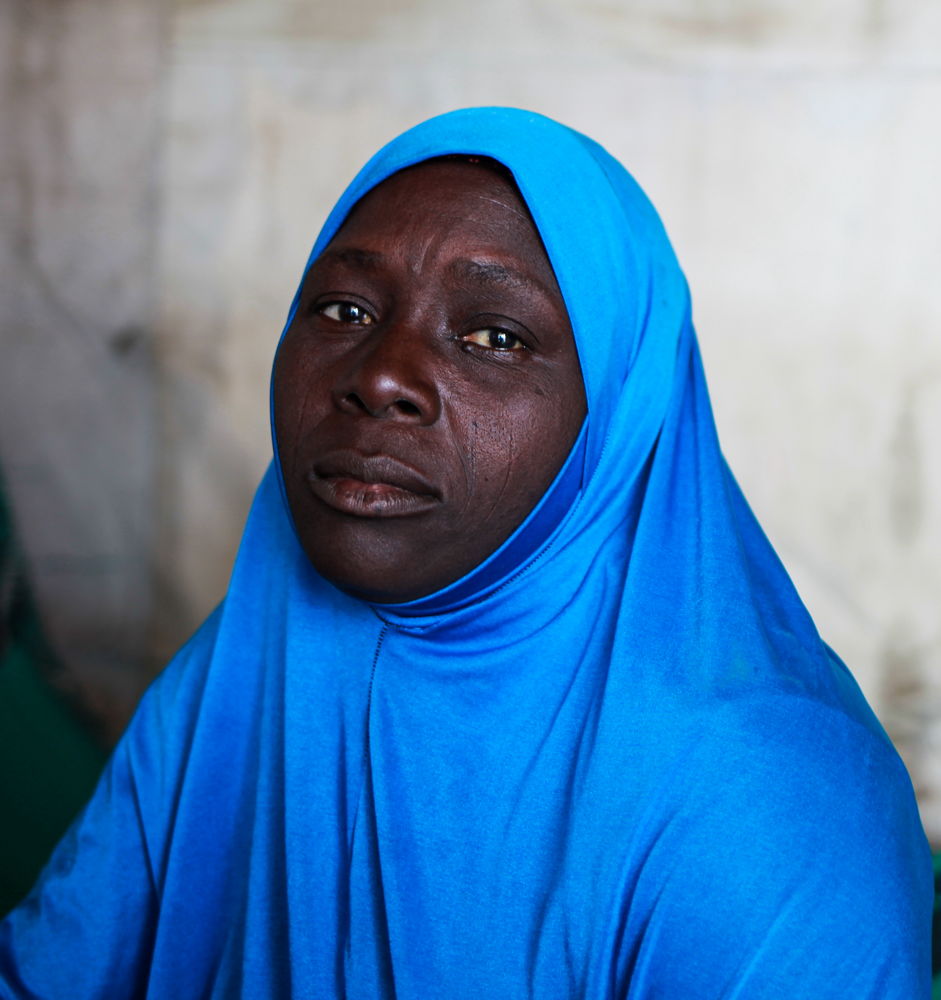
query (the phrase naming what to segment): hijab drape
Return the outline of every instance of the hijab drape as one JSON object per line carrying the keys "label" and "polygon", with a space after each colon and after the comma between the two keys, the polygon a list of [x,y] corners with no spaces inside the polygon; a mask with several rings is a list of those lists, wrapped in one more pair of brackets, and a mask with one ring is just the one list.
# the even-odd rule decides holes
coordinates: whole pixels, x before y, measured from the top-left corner
{"label": "hijab drape", "polygon": [[[542,238],[570,315],[586,388],[588,416],[572,455],[539,506],[503,546],[469,575],[430,597],[400,605],[370,605],[337,590],[314,572],[297,544],[274,462],[258,490],[224,602],[148,693],[85,816],[60,849],[31,902],[0,930],[0,983],[22,980],[43,995],[94,996],[120,982],[152,997],[762,997],[910,999],[928,989],[929,858],[907,774],[849,673],[823,642],[734,481],[717,441],[683,276],[657,214],[630,175],[596,143],[537,114],[494,108],[455,112],[421,124],[376,153],[340,198],[311,253],[314,260],[364,193],[401,168],[447,153],[492,157],[510,169]],[[61,957],[51,971],[36,957],[53,939]]]}

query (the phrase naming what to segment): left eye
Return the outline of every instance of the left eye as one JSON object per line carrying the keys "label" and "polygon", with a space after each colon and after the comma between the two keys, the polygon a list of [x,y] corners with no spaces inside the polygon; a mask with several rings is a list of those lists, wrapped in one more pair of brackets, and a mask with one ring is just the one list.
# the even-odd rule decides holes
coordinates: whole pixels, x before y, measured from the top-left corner
{"label": "left eye", "polygon": [[515,351],[524,349],[525,345],[519,337],[507,330],[493,327],[477,330],[462,337],[462,341],[497,351]]}

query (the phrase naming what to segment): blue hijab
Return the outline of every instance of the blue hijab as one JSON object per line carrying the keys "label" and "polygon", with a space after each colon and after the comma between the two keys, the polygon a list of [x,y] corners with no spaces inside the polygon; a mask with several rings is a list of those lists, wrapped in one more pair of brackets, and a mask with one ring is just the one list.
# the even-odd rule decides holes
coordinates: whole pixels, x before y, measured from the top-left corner
{"label": "blue hijab", "polygon": [[94,797],[23,908],[0,927],[0,984],[15,996],[523,998],[911,998],[928,994],[931,877],[928,852],[905,769],[846,669],[821,639],[721,456],[694,334],[687,287],[657,214],[630,175],[597,144],[551,120],[523,111],[487,107],[432,118],[391,142],[363,168],[332,211],[310,257],[318,256],[362,194],[404,167],[447,153],[489,156],[510,169],[542,238],[571,318],[586,389],[589,414],[569,459],[532,515],[484,564],[436,594],[402,605],[372,605],[338,591],[315,572],[299,548],[274,462],[253,504],[225,600],[149,691]]}

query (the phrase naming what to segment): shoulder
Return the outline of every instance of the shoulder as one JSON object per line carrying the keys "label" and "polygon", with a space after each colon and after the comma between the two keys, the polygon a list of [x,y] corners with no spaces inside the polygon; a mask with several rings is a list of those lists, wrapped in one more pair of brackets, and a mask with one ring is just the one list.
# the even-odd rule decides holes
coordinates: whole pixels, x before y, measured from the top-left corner
{"label": "shoulder", "polygon": [[147,688],[116,751],[127,756],[132,766],[139,768],[171,755],[175,747],[186,739],[198,716],[210,673],[222,609],[220,604]]}
{"label": "shoulder", "polygon": [[676,774],[662,835],[640,875],[633,903],[645,905],[651,923],[662,924],[677,961],[698,957],[676,980],[670,962],[660,968],[671,988],[696,996],[726,995],[717,986],[742,988],[747,996],[787,996],[909,998],[927,981],[931,894],[930,858],[908,774],[898,755],[876,721],[837,701],[815,699],[796,692],[779,691],[734,699],[712,707]]}

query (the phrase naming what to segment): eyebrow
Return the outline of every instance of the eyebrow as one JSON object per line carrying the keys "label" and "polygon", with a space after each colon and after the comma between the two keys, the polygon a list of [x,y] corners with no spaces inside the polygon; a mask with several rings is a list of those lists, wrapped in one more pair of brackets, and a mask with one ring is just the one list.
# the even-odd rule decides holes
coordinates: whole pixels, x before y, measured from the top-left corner
{"label": "eyebrow", "polygon": [[318,257],[317,261],[334,261],[352,264],[362,268],[374,271],[381,267],[385,259],[381,253],[355,248],[328,249]]}
{"label": "eyebrow", "polygon": [[[466,258],[462,258],[452,262],[447,269],[460,280],[480,286],[492,285],[533,290],[544,296],[551,296],[553,291],[537,279],[511,267],[494,261]],[[381,271],[386,262],[385,255],[378,252],[353,247],[324,250],[317,261],[345,263],[373,272]]]}
{"label": "eyebrow", "polygon": [[448,268],[459,278],[480,285],[494,284],[514,288],[524,288],[534,290],[543,295],[549,294],[549,290],[543,283],[528,275],[497,262],[471,259],[460,259],[453,262]]}

